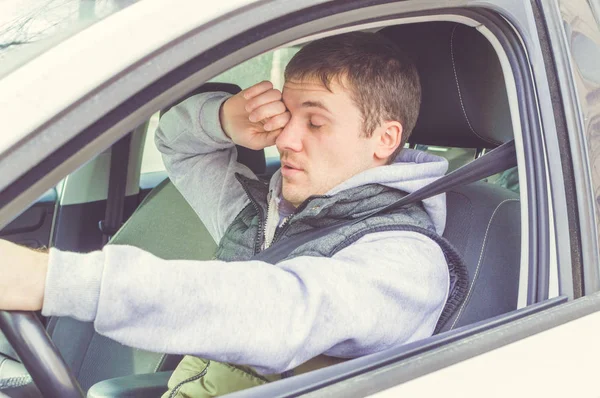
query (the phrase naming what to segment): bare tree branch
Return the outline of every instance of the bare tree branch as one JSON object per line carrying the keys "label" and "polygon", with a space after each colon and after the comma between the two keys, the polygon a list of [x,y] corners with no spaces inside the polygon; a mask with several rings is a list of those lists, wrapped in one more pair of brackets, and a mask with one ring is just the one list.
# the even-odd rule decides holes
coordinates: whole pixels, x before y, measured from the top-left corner
{"label": "bare tree branch", "polygon": [[52,31],[57,29],[62,25],[66,25],[68,21],[76,20],[78,10],[81,0],[47,0],[40,2],[35,2],[35,6],[23,11],[23,14],[17,16],[0,27],[0,56],[9,49],[37,41],[49,35]]}
{"label": "bare tree branch", "polygon": [[28,44],[32,42],[30,41],[11,41],[13,42],[4,43],[0,43],[0,50],[3,50],[7,48],[12,46],[19,45]]}

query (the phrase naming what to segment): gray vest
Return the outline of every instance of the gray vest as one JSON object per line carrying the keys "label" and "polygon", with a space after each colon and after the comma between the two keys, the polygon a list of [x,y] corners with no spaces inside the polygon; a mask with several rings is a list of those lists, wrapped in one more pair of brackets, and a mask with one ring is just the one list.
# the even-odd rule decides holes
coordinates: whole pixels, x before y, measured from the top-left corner
{"label": "gray vest", "polygon": [[[380,213],[353,224],[343,226],[319,239],[308,242],[297,247],[286,259],[301,256],[330,257],[369,233],[385,231],[411,231],[420,233],[430,238],[440,246],[446,258],[450,274],[450,294],[434,333],[437,333],[465,299],[468,286],[468,278],[466,268],[459,254],[447,240],[438,235],[428,214],[420,202],[397,209]],[[312,196],[302,203],[283,225],[277,228],[272,245],[280,241],[292,238],[297,234],[313,229],[327,227],[364,216],[402,198],[406,193],[378,184],[370,184],[342,191],[332,196]],[[267,211],[269,190],[266,182],[251,179],[235,174],[250,199],[250,203],[240,212],[226,231],[216,251],[216,258],[226,261],[248,260],[260,252],[263,241]]]}

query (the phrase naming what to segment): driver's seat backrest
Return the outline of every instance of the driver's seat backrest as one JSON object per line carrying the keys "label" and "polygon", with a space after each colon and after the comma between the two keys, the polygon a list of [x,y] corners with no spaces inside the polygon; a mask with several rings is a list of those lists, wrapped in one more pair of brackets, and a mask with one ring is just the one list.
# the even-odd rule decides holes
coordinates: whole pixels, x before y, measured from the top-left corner
{"label": "driver's seat backrest", "polygon": [[[183,259],[208,260],[212,258],[216,248],[216,244],[196,214],[170,181],[166,179],[151,191],[144,199],[133,214],[108,244],[124,244],[139,247],[163,259]],[[85,391],[99,381],[127,375],[151,373],[174,369],[179,362],[181,356],[150,352],[129,347],[96,333],[92,323],[84,323],[71,318],[54,317],[49,321],[48,332]],[[250,168],[256,173],[264,172],[265,160],[263,151],[254,151],[238,148],[238,160]],[[178,102],[190,96],[202,92],[223,91],[235,94],[241,90],[234,84],[206,83]]]}
{"label": "driver's seat backrest", "polygon": [[[412,56],[419,72],[422,89],[422,101],[418,120],[410,139],[410,143],[430,146],[491,149],[513,138],[512,121],[502,67],[493,46],[476,28],[453,22],[428,22],[394,26],[382,29],[379,33],[392,40]],[[520,209],[519,195],[503,187],[485,182],[478,182],[464,187],[452,189],[446,194],[447,206],[447,220],[444,235],[460,252],[467,266],[469,277],[469,287],[466,299],[440,331],[449,330],[517,309],[521,264],[520,260],[521,246]]]}
{"label": "driver's seat backrest", "polygon": [[521,239],[519,195],[505,188],[486,182],[478,182],[464,187],[456,188],[447,193],[447,223],[444,235],[461,253],[468,269],[470,282],[466,299],[442,329],[444,331],[453,329],[515,310],[517,306],[520,272],[520,251]]}

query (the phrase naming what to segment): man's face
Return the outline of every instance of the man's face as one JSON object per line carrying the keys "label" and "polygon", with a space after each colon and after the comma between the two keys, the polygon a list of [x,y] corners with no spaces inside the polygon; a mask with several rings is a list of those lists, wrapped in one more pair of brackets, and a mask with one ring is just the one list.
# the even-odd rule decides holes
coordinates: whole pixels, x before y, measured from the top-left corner
{"label": "man's face", "polygon": [[351,177],[367,169],[378,165],[374,158],[375,135],[371,138],[366,138],[362,131],[363,119],[360,111],[353,103],[346,88],[334,81],[330,86],[331,92],[318,80],[292,81],[285,82],[283,90],[283,101],[291,114],[291,118],[277,139],[276,144],[281,156],[282,191],[284,198],[296,207],[311,195],[321,195]]}

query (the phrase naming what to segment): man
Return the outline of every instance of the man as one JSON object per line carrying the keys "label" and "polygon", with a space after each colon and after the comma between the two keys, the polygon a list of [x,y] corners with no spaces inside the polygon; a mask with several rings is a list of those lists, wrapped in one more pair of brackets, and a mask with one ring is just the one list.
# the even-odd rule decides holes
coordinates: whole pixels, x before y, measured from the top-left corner
{"label": "man", "polygon": [[[159,352],[191,354],[204,360],[187,357],[173,375],[168,396],[206,396],[223,393],[273,380],[324,353],[326,358],[354,358],[432,335],[448,300],[450,256],[440,245],[445,222],[445,198],[441,195],[401,209],[385,212],[342,228],[318,240],[301,245],[284,260],[274,265],[251,259],[256,253],[302,232],[366,215],[443,176],[448,165],[444,159],[413,150],[401,150],[416,122],[420,100],[420,87],[415,67],[393,44],[372,33],[351,33],[316,41],[304,47],[287,66],[283,94],[264,81],[234,96],[224,93],[208,93],[191,97],[164,114],[155,138],[172,181],[194,208],[219,246],[214,261],[165,261],[134,247],[111,245],[89,254],[68,253],[52,249],[49,255],[27,252],[5,243],[1,249],[24,265],[19,271],[2,267],[0,308],[34,310],[42,308],[44,316],[69,316],[95,323],[96,331],[125,344]],[[235,144],[258,150],[275,144],[281,155],[281,167],[267,184],[260,182],[248,168],[236,162]],[[196,390],[201,385],[217,386],[215,391]],[[208,384],[199,379],[213,377]]]}

